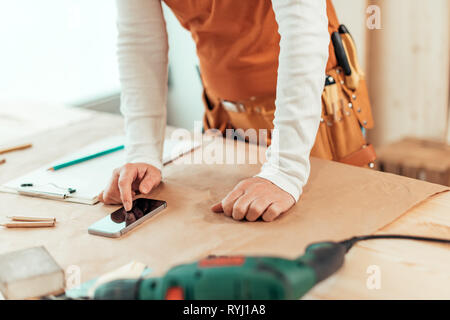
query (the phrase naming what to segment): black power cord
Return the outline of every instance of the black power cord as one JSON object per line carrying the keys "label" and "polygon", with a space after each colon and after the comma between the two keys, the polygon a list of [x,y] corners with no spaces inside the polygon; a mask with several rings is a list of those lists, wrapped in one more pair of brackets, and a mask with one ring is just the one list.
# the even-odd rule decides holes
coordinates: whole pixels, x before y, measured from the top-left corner
{"label": "black power cord", "polygon": [[377,239],[394,239],[409,240],[424,241],[440,243],[446,244],[450,244],[450,239],[434,238],[430,237],[416,236],[407,235],[388,234],[384,234],[380,235],[372,235],[356,236],[346,240],[339,242],[345,246],[348,252],[356,242]]}

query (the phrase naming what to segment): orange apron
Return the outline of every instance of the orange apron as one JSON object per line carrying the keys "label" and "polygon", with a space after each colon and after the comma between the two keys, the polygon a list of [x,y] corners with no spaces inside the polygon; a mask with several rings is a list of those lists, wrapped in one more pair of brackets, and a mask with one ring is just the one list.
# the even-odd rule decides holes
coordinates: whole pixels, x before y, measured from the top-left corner
{"label": "orange apron", "polygon": [[[196,44],[202,78],[205,89],[203,96],[205,104],[205,113],[203,121],[205,129],[219,129],[223,134],[226,128],[245,129],[273,129],[272,121],[274,116],[280,36],[272,7],[272,0],[163,0],[171,9],[184,28],[190,31]],[[341,152],[334,152],[330,146],[317,145],[330,143],[324,135],[328,129],[319,128],[318,136],[311,154],[322,158],[337,160],[361,147],[365,142],[363,138]],[[339,23],[331,0],[326,0],[330,34],[338,30]],[[330,40],[329,57],[326,69],[327,73],[337,68],[337,62],[333,46]],[[245,108],[245,112],[224,108],[224,100],[236,102]]]}
{"label": "orange apron", "polygon": [[[278,32],[278,27],[272,7],[272,0],[163,0],[171,9],[183,27],[190,31],[196,44],[204,86],[212,96],[231,101],[245,101],[253,97],[275,97],[276,89],[280,36]],[[330,1],[328,1],[329,32],[337,31],[339,24]],[[333,49],[330,43],[330,56],[326,70],[333,68],[337,64]]]}

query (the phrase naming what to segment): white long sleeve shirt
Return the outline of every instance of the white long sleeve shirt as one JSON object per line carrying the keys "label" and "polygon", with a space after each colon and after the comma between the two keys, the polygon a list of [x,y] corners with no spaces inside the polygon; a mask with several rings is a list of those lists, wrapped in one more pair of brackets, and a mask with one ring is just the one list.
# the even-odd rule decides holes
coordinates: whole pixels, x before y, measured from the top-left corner
{"label": "white long sleeve shirt", "polygon": [[[325,0],[271,0],[281,37],[276,95],[273,142],[267,151],[267,159],[257,176],[265,178],[292,195],[294,199],[298,200],[308,179],[310,170],[309,154],[314,143],[320,121],[321,111],[321,97],[325,76],[329,39]],[[162,169],[162,152],[166,120],[167,82],[168,72],[168,39],[160,0],[116,0],[118,11],[118,53],[119,69],[122,92],[121,112],[125,116],[127,161],[147,163]]]}

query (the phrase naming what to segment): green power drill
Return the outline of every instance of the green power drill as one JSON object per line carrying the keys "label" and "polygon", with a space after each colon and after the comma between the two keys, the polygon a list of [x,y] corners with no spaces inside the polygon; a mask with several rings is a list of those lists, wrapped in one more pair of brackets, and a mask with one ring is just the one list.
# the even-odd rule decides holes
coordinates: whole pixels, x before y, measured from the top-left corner
{"label": "green power drill", "polygon": [[342,243],[324,242],[308,246],[304,255],[297,259],[293,260],[271,257],[246,257],[240,256],[218,257],[209,257],[194,263],[181,265],[171,268],[162,278],[151,278],[139,280],[117,280],[100,286],[95,292],[94,299],[130,299],[159,300],[163,299],[174,300],[184,299],[188,300],[217,299],[298,299],[318,282],[328,277],[342,266],[346,249]]}
{"label": "green power drill", "polygon": [[182,300],[227,300],[252,299],[257,300],[272,299],[299,299],[317,283],[333,274],[343,265],[345,254],[357,241],[373,239],[402,239],[419,240],[450,243],[450,240],[402,235],[371,235],[351,238],[340,242],[320,242],[309,245],[302,256],[294,260],[272,257],[246,257],[242,256],[214,257],[209,257],[198,262],[176,266],[168,271],[163,277],[159,278],[117,280],[104,284],[95,290],[94,299],[101,299]]}

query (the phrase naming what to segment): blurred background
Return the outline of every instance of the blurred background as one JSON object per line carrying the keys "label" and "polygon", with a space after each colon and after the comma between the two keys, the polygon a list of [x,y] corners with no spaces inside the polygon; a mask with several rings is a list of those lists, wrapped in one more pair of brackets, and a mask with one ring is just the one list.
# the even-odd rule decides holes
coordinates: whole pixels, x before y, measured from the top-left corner
{"label": "blurred background", "polygon": [[[2,0],[0,4],[0,37],[2,42],[0,54],[0,117],[20,120],[24,112],[19,106],[27,105],[30,115],[45,128],[69,118],[57,110],[67,106],[117,113],[120,105],[120,89],[116,58],[116,47],[115,2],[110,0],[20,0],[10,1]],[[375,128],[369,132],[369,139],[383,155],[383,148],[406,137],[424,139],[449,145],[450,141],[449,117],[450,59],[450,0],[333,0],[341,23],[346,24],[356,41],[360,60],[366,74],[375,122]],[[196,69],[198,63],[192,38],[182,27],[164,4],[170,47],[170,79],[168,111],[168,124],[189,129],[193,128],[194,121],[202,118],[201,84]],[[39,119],[39,108],[51,106],[56,117]],[[0,144],[2,138],[11,128],[0,128]]]}

